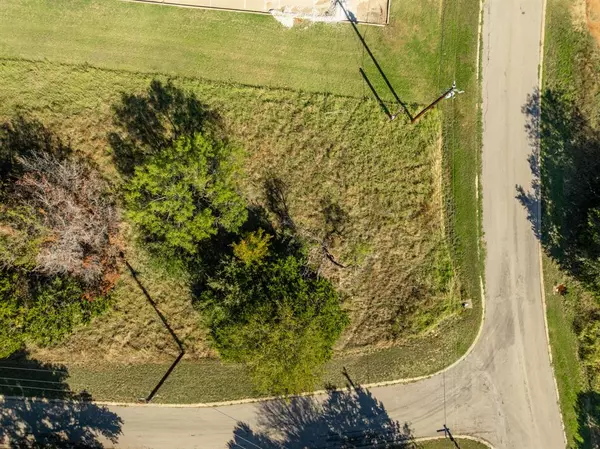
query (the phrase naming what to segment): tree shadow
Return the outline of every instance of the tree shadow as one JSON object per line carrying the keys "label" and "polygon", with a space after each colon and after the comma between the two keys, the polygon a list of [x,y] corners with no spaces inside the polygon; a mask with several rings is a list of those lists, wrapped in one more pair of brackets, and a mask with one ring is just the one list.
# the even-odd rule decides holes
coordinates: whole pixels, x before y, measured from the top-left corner
{"label": "tree shadow", "polygon": [[[529,157],[533,180],[529,191],[517,185],[517,198],[527,210],[529,219],[545,253],[558,265],[561,270],[580,282],[596,296],[600,286],[600,132],[591,125],[575,101],[564,92],[559,90],[547,89],[541,93],[537,91],[530,95],[522,111],[528,117],[526,128],[534,149]],[[597,448],[600,441],[600,395],[594,391],[578,393],[576,408],[579,424],[577,448]],[[596,314],[588,309],[582,322],[575,318],[573,326],[580,342],[579,357],[586,364],[595,364],[594,354],[585,354],[585,350],[594,350],[596,341],[586,342],[582,340],[587,325],[598,321]],[[586,370],[590,379],[596,375],[588,366]]]}
{"label": "tree shadow", "polygon": [[182,136],[192,136],[195,132],[218,136],[222,123],[218,114],[203,103],[193,94],[176,87],[170,80],[165,83],[154,79],[144,94],[122,94],[120,103],[113,106],[114,115],[114,123],[122,132],[110,132],[108,139],[113,151],[113,159],[118,170],[125,175],[131,175],[135,167],[143,163],[146,158],[156,154],[173,143],[173,141]]}
{"label": "tree shadow", "polygon": [[383,405],[368,390],[361,387],[348,385],[346,390],[329,389],[324,400],[314,396],[305,396],[278,399],[262,403],[258,408],[258,426],[254,431],[247,423],[239,422],[234,430],[233,438],[228,442],[228,448],[232,449],[236,448],[253,449],[257,447],[267,449],[336,448],[358,448],[367,447],[390,448],[411,448],[416,447],[409,423],[402,424],[390,418]]}
{"label": "tree shadow", "polygon": [[0,124],[0,179],[4,180],[22,175],[22,168],[18,160],[19,157],[28,157],[36,153],[50,153],[61,159],[68,157],[72,152],[70,146],[66,144],[53,132],[38,120],[22,115],[18,115],[12,120]]}
{"label": "tree shadow", "polygon": [[516,187],[517,193],[516,198],[527,211],[527,219],[531,224],[531,228],[535,236],[540,241],[542,237],[541,232],[541,190],[539,164],[539,150],[535,147],[527,158],[533,175],[530,190],[526,191],[522,186],[518,185]]}
{"label": "tree shadow", "polygon": [[[22,352],[7,359],[0,359],[0,393],[6,396],[0,400],[0,442],[7,442],[10,448],[34,447],[101,448],[103,439],[115,444],[118,440],[123,422],[120,417],[103,406],[92,403],[90,395],[84,391],[79,393],[72,392],[66,382],[68,372],[64,366],[43,363],[29,358],[27,352]],[[33,395],[52,399],[44,401],[23,397],[27,395]]]}
{"label": "tree shadow", "polygon": [[344,232],[349,220],[349,214],[337,203],[328,197],[321,200],[321,212],[323,216],[325,233],[324,241],[331,244],[331,239],[336,236],[343,236]]}
{"label": "tree shadow", "polygon": [[277,218],[279,225],[282,229],[287,229],[293,232],[296,232],[296,226],[290,214],[287,199],[287,186],[284,181],[277,177],[271,175],[263,181],[263,189],[267,210],[273,214]]}
{"label": "tree shadow", "polygon": [[580,392],[577,399],[576,410],[578,418],[578,432],[581,438],[576,444],[578,449],[590,449],[597,448],[600,443],[600,394],[594,391]]}
{"label": "tree shadow", "polygon": [[597,289],[600,285],[600,239],[598,233],[600,202],[600,132],[592,127],[575,102],[561,91],[548,89],[541,94],[537,91],[530,95],[523,111],[529,120],[526,127],[534,148],[529,160],[534,179],[529,191],[517,185],[517,198],[527,209],[532,226],[546,253],[564,270],[577,279]]}
{"label": "tree shadow", "polygon": [[[284,181],[272,175],[263,180],[263,191],[267,210],[276,217],[279,227],[288,237],[288,250],[292,249],[298,251],[301,246],[299,242],[304,239],[309,240],[319,245],[323,256],[339,268],[348,268],[337,260],[330,251],[334,238],[342,236],[350,217],[343,208],[329,197],[323,198],[320,203],[320,213],[323,219],[323,230],[317,233],[313,232],[296,225],[290,214],[287,198],[288,188]],[[295,241],[297,246],[289,245],[289,241]]]}

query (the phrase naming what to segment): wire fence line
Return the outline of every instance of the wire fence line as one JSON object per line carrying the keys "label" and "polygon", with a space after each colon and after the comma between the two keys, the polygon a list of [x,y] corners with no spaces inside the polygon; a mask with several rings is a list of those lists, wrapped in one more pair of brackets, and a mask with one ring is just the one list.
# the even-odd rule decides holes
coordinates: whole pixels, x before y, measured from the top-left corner
{"label": "wire fence line", "polygon": [[35,368],[31,368],[12,366],[0,365],[0,370],[5,369],[7,369],[29,371],[43,372],[52,373],[60,372],[61,373],[68,374],[68,370],[50,368],[46,369]]}

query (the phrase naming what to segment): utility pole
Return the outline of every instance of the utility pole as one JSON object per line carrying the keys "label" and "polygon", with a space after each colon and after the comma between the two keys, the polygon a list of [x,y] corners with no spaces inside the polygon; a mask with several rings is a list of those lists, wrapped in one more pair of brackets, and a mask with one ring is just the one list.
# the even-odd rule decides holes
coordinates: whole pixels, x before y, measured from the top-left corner
{"label": "utility pole", "polygon": [[450,440],[454,445],[457,449],[460,449],[460,446],[459,446],[457,441],[454,438],[446,424],[444,424],[442,429],[437,430],[437,432],[443,432],[445,436],[449,438]]}
{"label": "utility pole", "polygon": [[[454,80],[452,87],[446,91],[442,94],[440,96],[411,119],[411,123],[413,124],[422,116],[428,111],[436,106],[440,102],[444,99],[449,99],[453,98],[458,94],[464,93],[464,91],[457,90],[456,83]],[[392,116],[392,119],[396,117],[400,111]]]}
{"label": "utility pole", "polygon": [[414,116],[410,112],[406,104],[399,97],[385,73],[361,34],[357,26],[358,21],[352,12],[347,10],[344,4],[344,0],[335,0],[342,10],[348,21],[362,44],[396,101],[401,107],[396,113],[392,114],[370,81],[362,67],[359,70],[361,75],[376,98],[384,112],[388,117],[391,122],[395,119],[403,112],[409,117],[411,124],[413,124],[428,111],[433,108],[444,99],[450,99],[455,97],[456,95],[464,92],[457,89],[455,80],[451,87],[443,93],[434,101]]}

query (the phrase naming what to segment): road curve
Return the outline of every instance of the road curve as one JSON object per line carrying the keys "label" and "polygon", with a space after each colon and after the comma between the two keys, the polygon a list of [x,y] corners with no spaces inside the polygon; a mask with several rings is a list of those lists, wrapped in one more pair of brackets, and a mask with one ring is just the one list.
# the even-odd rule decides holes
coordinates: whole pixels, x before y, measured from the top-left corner
{"label": "road curve", "polygon": [[[531,176],[527,158],[531,150],[524,127],[526,121],[520,109],[538,84],[539,45],[542,22],[542,0],[487,0],[484,13],[483,42],[483,108],[484,112],[483,161],[483,224],[486,241],[486,316],[480,339],[471,353],[459,364],[444,373],[419,382],[371,388],[371,393],[382,402],[392,419],[410,422],[417,437],[437,436],[437,431],[445,422],[455,434],[467,434],[484,438],[498,448],[541,449],[565,449],[565,443],[547,346],[543,306],[541,297],[538,246],[524,211],[515,198],[515,185],[530,186]],[[108,407],[123,419],[123,433],[119,440],[118,447],[223,448],[231,438],[236,422],[244,421],[254,428],[257,416],[257,404],[242,404],[213,408],[137,407]],[[10,400],[2,405],[10,407]]]}

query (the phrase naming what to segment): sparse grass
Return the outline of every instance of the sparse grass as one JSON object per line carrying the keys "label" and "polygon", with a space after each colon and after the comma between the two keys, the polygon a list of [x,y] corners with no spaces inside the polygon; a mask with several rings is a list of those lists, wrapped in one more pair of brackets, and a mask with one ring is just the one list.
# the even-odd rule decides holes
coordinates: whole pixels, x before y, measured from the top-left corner
{"label": "sparse grass", "polygon": [[[121,93],[144,91],[156,71],[177,76],[176,85],[192,91],[222,114],[233,138],[248,150],[245,192],[252,201],[262,202],[262,181],[269,176],[281,177],[288,186],[288,200],[294,221],[314,235],[322,230],[321,202],[326,199],[338,203],[350,216],[343,236],[336,241],[331,252],[340,260],[354,265],[345,271],[324,263],[321,269],[350,300],[346,302],[353,322],[339,343],[335,359],[328,365],[325,380],[341,384],[341,368],[345,366],[359,384],[429,374],[450,364],[466,351],[478,330],[481,311],[479,296],[480,258],[475,180],[479,167],[478,109],[479,87],[474,74],[475,62],[478,0],[447,1],[442,26],[438,1],[393,2],[392,25],[385,28],[365,27],[366,38],[404,100],[426,104],[456,78],[465,95],[430,114],[415,127],[385,120],[375,102],[350,97],[267,88],[254,88],[230,82],[357,96],[369,95],[357,71],[361,64],[374,79],[374,70],[347,24],[284,30],[269,17],[123,3],[73,0],[50,6],[44,2],[11,0],[0,3],[0,12],[8,25],[0,30],[0,56],[13,59],[0,60],[0,116],[6,120],[19,111],[39,118],[78,148],[90,155],[111,178],[116,177],[105,135],[112,130],[112,107]],[[126,271],[115,293],[116,309],[56,348],[33,350],[33,356],[44,360],[66,362],[73,390],[85,388],[97,399],[131,400],[147,394],[177,351]],[[204,402],[253,396],[252,390],[238,368],[213,359],[197,316],[192,310],[186,276],[154,267],[139,249],[129,245],[127,254],[149,292],[185,342],[187,355],[155,399],[166,402]],[[465,297],[473,302],[473,310],[461,310],[460,301]],[[48,59],[68,64],[26,61],[19,58]],[[211,82],[181,76],[220,80]],[[443,228],[444,210],[450,213]],[[99,70],[82,63],[112,69]]]}
{"label": "sparse grass", "polygon": [[[331,250],[342,261],[354,263],[355,244],[363,245],[362,262],[347,271],[325,264],[321,268],[351,300],[346,303],[354,322],[337,347],[341,358],[332,363],[330,379],[338,379],[342,365],[355,370],[360,383],[430,373],[453,361],[471,342],[460,337],[470,326],[449,317],[459,312],[455,278],[446,272],[447,251],[440,222],[441,210],[440,185],[430,167],[441,164],[438,140],[439,116],[434,112],[414,128],[392,125],[381,118],[375,102],[318,94],[298,93],[178,79],[177,84],[194,92],[222,114],[233,137],[247,147],[247,179],[242,180],[249,199],[262,202],[262,180],[274,173],[287,183],[289,208],[297,224],[317,235],[322,231],[321,200],[334,199],[350,216],[343,235]],[[118,101],[120,91],[141,91],[153,77],[58,64],[2,61],[2,116],[7,118],[17,110],[42,119],[77,148],[91,155],[108,174],[115,175],[105,138],[111,127],[111,105]],[[126,272],[115,294],[116,310],[73,335],[61,348],[33,351],[33,356],[48,361],[103,360],[119,371],[114,362],[155,362],[173,356],[176,351]],[[189,359],[198,359],[211,354],[191,307],[187,280],[152,266],[133,246],[127,252],[143,283],[185,341]],[[429,330],[442,317],[448,317],[446,338],[439,338],[442,331],[428,332],[424,339],[407,338]],[[404,345],[377,353],[376,348],[394,343]],[[72,380],[85,370],[70,367]],[[189,394],[187,402],[211,400]],[[397,327],[395,317],[402,317],[402,327]],[[110,398],[120,393],[110,390]],[[366,349],[371,355],[360,357]],[[229,390],[228,398],[237,392]]]}
{"label": "sparse grass", "polygon": [[[348,303],[353,322],[339,348],[352,348],[401,340],[432,327],[435,321],[423,322],[417,315],[446,316],[457,311],[456,304],[460,300],[453,288],[454,276],[440,276],[437,260],[444,260],[445,245],[440,221],[441,209],[440,185],[430,167],[441,164],[438,141],[439,117],[435,112],[414,128],[388,123],[378,112],[375,102],[317,94],[304,94],[178,79],[176,84],[192,91],[221,113],[233,138],[247,149],[245,192],[251,202],[263,202],[263,181],[273,175],[285,181],[290,212],[298,227],[315,236],[323,235],[324,220],[321,210],[324,201],[334,201],[349,215],[343,234],[330,250],[339,260],[354,267],[344,270],[323,262],[321,270],[352,300]],[[144,89],[152,78],[148,76],[54,64],[4,61],[2,68],[4,87],[11,91],[3,104],[2,115],[8,119],[11,111],[25,108],[29,114],[38,117],[57,130],[77,148],[89,153],[109,174],[114,175],[106,135],[112,129],[110,105],[119,101],[119,91],[137,92]],[[145,265],[140,270],[147,288],[159,303],[180,301],[186,294],[185,279],[178,288],[163,282],[170,277]],[[354,264],[357,244],[367,248],[360,264]],[[130,296],[131,289],[121,286],[115,294],[119,297]]]}

